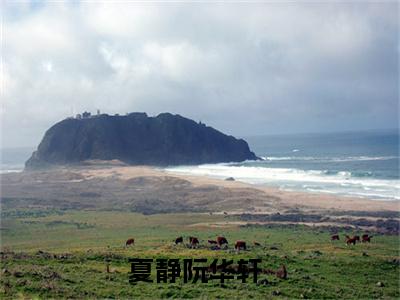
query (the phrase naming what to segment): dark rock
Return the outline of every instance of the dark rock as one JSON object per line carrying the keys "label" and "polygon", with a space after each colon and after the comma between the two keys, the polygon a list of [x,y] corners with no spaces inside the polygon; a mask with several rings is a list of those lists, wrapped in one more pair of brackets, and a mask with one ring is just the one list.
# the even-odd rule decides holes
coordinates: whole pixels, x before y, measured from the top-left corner
{"label": "dark rock", "polygon": [[168,113],[161,114],[156,117],[149,117],[144,113],[134,113],[124,116],[115,116],[103,115],[81,119],[68,118],[52,126],[46,133],[37,150],[32,155],[25,165],[27,169],[41,168],[56,165],[78,164],[88,160],[119,160],[125,163],[135,165],[155,165],[164,166],[169,165],[235,162],[258,159],[255,154],[251,152],[246,141],[226,135],[212,128],[181,116]]}
{"label": "dark rock", "polygon": [[13,275],[18,278],[25,276],[24,275],[24,273],[19,271],[15,271],[14,273],[13,271]]}
{"label": "dark rock", "polygon": [[281,292],[278,290],[276,290],[272,292],[273,297],[274,296],[278,296],[281,295]]}
{"label": "dark rock", "polygon": [[394,259],[390,261],[392,262],[390,263],[397,265],[399,265],[400,267],[400,259]]}
{"label": "dark rock", "polygon": [[53,258],[53,254],[52,256],[50,253],[40,250],[38,251],[37,251],[36,255],[41,257],[47,259]]}
{"label": "dark rock", "polygon": [[224,180],[228,181],[234,181],[236,180],[232,177],[229,177]]}
{"label": "dark rock", "polygon": [[257,281],[257,285],[268,285],[269,283],[270,282],[266,279],[261,279]]}

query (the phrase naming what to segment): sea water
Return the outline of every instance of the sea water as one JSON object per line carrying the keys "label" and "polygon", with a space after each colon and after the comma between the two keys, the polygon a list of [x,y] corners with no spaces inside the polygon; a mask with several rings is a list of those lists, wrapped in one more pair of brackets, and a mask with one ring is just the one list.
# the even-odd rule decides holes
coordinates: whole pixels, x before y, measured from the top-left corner
{"label": "sea water", "polygon": [[[283,190],[314,192],[369,198],[379,200],[400,200],[399,153],[399,134],[397,130],[319,134],[277,135],[244,137],[251,149],[262,160],[256,161],[247,161],[239,163],[231,163],[209,164],[193,166],[181,166],[165,168],[167,171],[193,175],[203,175],[218,178],[233,177],[237,180],[252,184],[278,187]],[[1,156],[0,173],[22,172],[25,162],[35,149],[31,146],[22,148],[1,149]]]}
{"label": "sea water", "polygon": [[21,172],[24,168],[25,161],[29,159],[35,149],[32,147],[18,147],[14,148],[0,148],[0,173]]}
{"label": "sea water", "polygon": [[356,197],[363,197],[378,200],[400,200],[399,155],[399,134],[397,130],[338,133],[283,135],[244,137],[250,147],[262,160],[232,163],[209,164],[194,166],[167,167],[167,171],[196,175],[204,175],[219,178],[233,177],[237,180],[252,184],[278,187],[283,190],[314,192]]}

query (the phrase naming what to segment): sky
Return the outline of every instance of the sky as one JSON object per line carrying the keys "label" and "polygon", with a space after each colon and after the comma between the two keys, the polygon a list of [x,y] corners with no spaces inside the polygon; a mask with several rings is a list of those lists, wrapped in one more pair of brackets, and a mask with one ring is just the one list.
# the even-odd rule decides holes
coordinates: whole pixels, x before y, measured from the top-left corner
{"label": "sky", "polygon": [[1,147],[37,146],[48,128],[60,120],[86,110],[94,113],[97,109],[110,114],[138,111],[154,115],[164,112],[176,113],[211,126],[223,132],[237,136],[306,132],[324,132],[392,128],[398,128],[399,100],[399,6],[396,1],[379,3],[367,2],[273,2],[170,2],[94,1],[5,1],[2,6],[1,67]]}

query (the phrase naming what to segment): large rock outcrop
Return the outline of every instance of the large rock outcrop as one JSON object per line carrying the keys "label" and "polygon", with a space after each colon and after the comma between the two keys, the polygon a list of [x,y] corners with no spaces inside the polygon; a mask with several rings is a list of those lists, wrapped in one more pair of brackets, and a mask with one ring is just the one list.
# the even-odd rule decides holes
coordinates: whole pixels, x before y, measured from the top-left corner
{"label": "large rock outcrop", "polygon": [[56,124],[49,129],[37,149],[26,163],[28,169],[45,167],[53,165],[60,165],[77,164],[83,161],[96,159],[101,160],[108,160],[117,159],[131,165],[156,165],[161,166],[174,165],[212,163],[225,162],[234,162],[258,159],[250,150],[247,143],[243,140],[226,135],[213,128],[178,115],[173,115],[169,113],[163,113],[155,117],[149,117],[144,113],[132,113],[125,116],[110,116],[105,114],[81,119],[66,119]]}

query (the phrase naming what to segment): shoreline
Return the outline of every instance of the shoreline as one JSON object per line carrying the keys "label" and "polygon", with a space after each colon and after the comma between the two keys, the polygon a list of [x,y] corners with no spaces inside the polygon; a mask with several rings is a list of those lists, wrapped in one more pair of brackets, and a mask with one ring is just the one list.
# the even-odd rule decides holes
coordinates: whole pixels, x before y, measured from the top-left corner
{"label": "shoreline", "polygon": [[[332,211],[357,211],[372,212],[381,211],[400,212],[400,200],[378,200],[365,198],[313,192],[303,191],[291,191],[283,190],[275,186],[265,186],[252,184],[240,181],[228,181],[224,179],[203,175],[190,175],[178,172],[170,171],[160,167],[150,166],[129,166],[117,161],[101,162],[103,161],[92,161],[87,164],[76,166],[62,166],[52,169],[37,171],[27,171],[23,170],[20,172],[0,174],[4,178],[9,176],[16,177],[24,177],[28,174],[34,174],[54,172],[72,172],[77,174],[85,180],[104,178],[112,178],[127,181],[134,178],[143,177],[158,177],[164,180],[168,177],[175,178],[190,182],[193,187],[201,189],[208,186],[213,186],[226,191],[220,193],[220,198],[224,199],[220,211],[227,210],[231,207],[231,213],[247,213],[256,214],[269,213],[283,211],[295,211],[323,213],[329,214]],[[242,203],[237,199],[234,201],[228,197],[230,191],[240,195]],[[151,182],[154,187],[161,187],[167,183],[161,182]],[[49,176],[45,180],[51,182],[53,177]],[[204,198],[212,196],[204,192]],[[179,198],[178,193],[178,189],[175,196]],[[149,197],[153,193],[149,191]]]}
{"label": "shoreline", "polygon": [[[382,197],[374,198],[366,196],[362,196],[350,195],[332,192],[314,191],[305,190],[297,189],[289,189],[281,188],[280,186],[272,184],[256,184],[243,181],[239,179],[235,179],[235,182],[243,183],[243,184],[259,189],[276,190],[281,192],[296,193],[303,193],[313,195],[325,195],[332,196],[340,198],[345,198],[354,199],[367,200],[379,202],[399,202],[400,204],[400,199],[392,198],[386,198]],[[169,174],[186,176],[193,177],[205,177],[210,179],[214,179],[224,181],[226,180],[220,176],[211,176],[199,174],[197,175],[180,172],[171,171],[167,170],[163,170]]]}
{"label": "shoreline", "polygon": [[295,192],[302,192],[312,194],[334,195],[332,196],[379,201],[400,201],[400,178],[353,177],[352,172],[339,172],[324,176],[326,171],[317,170],[317,169],[304,170],[300,168],[263,167],[232,166],[229,164],[210,164],[208,165],[167,167],[166,170],[176,174],[199,176],[204,176],[223,180],[228,177],[232,177],[236,180],[261,188],[276,188],[282,191]]}
{"label": "shoreline", "polygon": [[290,191],[282,190],[277,187],[269,186],[271,187],[255,185],[239,181],[228,181],[203,175],[190,175],[172,172],[157,167],[147,166],[110,166],[106,168],[88,170],[82,169],[84,175],[91,177],[91,176],[98,177],[119,176],[123,179],[127,180],[132,178],[144,176],[154,176],[158,177],[167,175],[189,181],[195,186],[208,185],[214,185],[220,187],[234,189],[249,189],[261,191],[265,193],[267,197],[274,198],[279,202],[280,206],[289,209],[326,210],[373,211],[400,211],[400,201],[396,200],[377,200],[347,196],[343,196],[319,193],[300,191]]}
{"label": "shoreline", "polygon": [[[331,196],[353,200],[368,200],[385,203],[386,202],[400,203],[400,192],[399,194],[400,183],[400,179],[369,178],[365,181],[359,178],[344,178],[351,179],[349,183],[345,181],[339,185],[346,187],[342,188],[338,186],[337,179],[329,177],[322,177],[319,181],[314,178],[301,178],[281,177],[280,168],[275,172],[275,168],[266,168],[270,172],[264,177],[257,177],[245,176],[240,172],[233,170],[233,172],[213,172],[213,168],[202,170],[203,165],[195,166],[160,166],[144,165],[140,167],[147,167],[182,178],[187,177],[205,178],[223,181],[228,177],[233,177],[235,181],[260,190],[271,190],[280,192],[297,193],[304,193],[310,195]],[[118,160],[105,161],[99,160],[86,160],[82,164],[59,166],[52,168],[42,170],[47,170],[61,168],[79,168],[92,167],[96,168],[123,167],[132,168],[141,166],[129,165]],[[0,170],[0,175],[14,174],[24,172],[24,168],[12,168]],[[189,169],[198,167],[200,172],[194,171]],[[379,187],[383,184],[383,190]],[[276,176],[281,179],[276,180]],[[384,187],[388,187],[387,191]]]}
{"label": "shoreline", "polygon": [[[114,163],[85,165],[61,167],[37,171],[28,171],[0,176],[3,210],[12,215],[18,210],[22,215],[31,214],[46,215],[53,212],[78,211],[118,211],[133,212],[145,215],[158,215],[188,213],[205,215],[223,215],[225,225],[234,226],[236,221],[243,221],[248,225],[273,226],[277,225],[286,226],[292,224],[312,226],[324,226],[333,231],[343,228],[354,228],[387,234],[398,234],[400,218],[400,201],[378,201],[314,193],[283,191],[275,187],[261,187],[237,181],[230,181],[203,176],[175,174],[158,167],[144,166],[128,166]],[[236,219],[224,219],[232,216]],[[212,226],[211,222],[205,227]]]}

